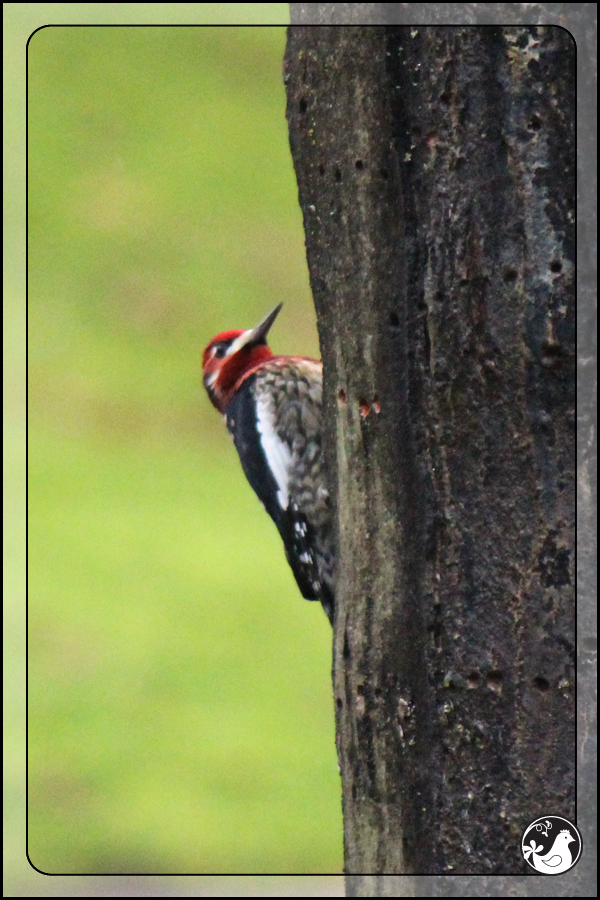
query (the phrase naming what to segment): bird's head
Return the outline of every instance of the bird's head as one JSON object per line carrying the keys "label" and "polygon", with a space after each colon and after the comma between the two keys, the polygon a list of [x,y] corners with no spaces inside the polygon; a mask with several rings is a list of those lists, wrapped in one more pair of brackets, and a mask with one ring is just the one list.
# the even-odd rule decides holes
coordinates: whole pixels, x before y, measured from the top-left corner
{"label": "bird's head", "polygon": [[557,838],[563,839],[561,840],[568,845],[571,842],[575,841],[575,839],[567,829],[562,829]]}
{"label": "bird's head", "polygon": [[257,365],[273,356],[272,350],[267,346],[266,337],[283,304],[279,303],[255,328],[246,331],[234,330],[220,333],[209,342],[203,353],[203,382],[212,403],[220,412],[224,412],[241,378]]}

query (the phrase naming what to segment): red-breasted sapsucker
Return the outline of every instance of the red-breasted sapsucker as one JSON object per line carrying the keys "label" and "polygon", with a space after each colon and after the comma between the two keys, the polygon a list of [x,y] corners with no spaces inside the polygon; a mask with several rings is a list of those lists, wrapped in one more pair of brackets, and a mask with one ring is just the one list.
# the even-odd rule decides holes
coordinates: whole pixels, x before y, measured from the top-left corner
{"label": "red-breasted sapsucker", "polygon": [[305,357],[275,356],[265,342],[268,332],[281,308],[281,303],[253,329],[226,331],[213,338],[203,352],[203,382],[212,403],[223,415],[236,447],[247,479],[276,525],[283,540],[287,558],[302,594],[307,600],[320,600],[329,619],[333,624],[335,566],[332,513],[326,482],[322,443],[322,363]]}

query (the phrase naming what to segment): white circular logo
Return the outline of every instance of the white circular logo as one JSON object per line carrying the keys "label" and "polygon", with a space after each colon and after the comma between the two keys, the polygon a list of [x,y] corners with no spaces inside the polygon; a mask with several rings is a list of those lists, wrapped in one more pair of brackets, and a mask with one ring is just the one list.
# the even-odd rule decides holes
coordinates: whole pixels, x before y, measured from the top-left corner
{"label": "white circular logo", "polygon": [[581,836],[578,830],[570,821],[558,816],[546,816],[535,820],[526,828],[521,841],[521,850],[524,858],[530,866],[539,873],[553,875],[564,873],[573,867],[578,860],[582,849],[582,843]]}

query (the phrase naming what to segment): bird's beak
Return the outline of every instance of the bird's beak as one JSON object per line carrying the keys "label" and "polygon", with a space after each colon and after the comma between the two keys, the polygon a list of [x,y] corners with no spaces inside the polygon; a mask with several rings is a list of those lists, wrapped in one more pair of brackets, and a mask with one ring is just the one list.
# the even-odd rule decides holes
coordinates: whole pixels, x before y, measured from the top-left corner
{"label": "bird's beak", "polygon": [[258,344],[263,342],[282,307],[284,303],[279,303],[248,335],[245,344],[248,345]]}
{"label": "bird's beak", "polygon": [[280,303],[253,329],[242,332],[229,347],[227,353],[227,357],[232,357],[243,348],[249,348],[264,343],[269,330],[282,307],[284,303]]}

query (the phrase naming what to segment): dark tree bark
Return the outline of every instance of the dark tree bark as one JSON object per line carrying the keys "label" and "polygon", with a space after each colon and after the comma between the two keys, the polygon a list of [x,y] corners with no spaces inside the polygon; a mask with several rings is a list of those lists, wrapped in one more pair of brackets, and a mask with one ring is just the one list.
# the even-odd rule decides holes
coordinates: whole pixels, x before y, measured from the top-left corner
{"label": "dark tree bark", "polygon": [[569,33],[554,27],[290,27],[285,62],[289,125],[325,370],[326,442],[338,527],[338,580],[333,662],[338,749],[342,777],[346,873],[526,873],[519,849],[522,829],[540,814],[556,814],[574,820],[573,581],[574,505],[574,46]]}

